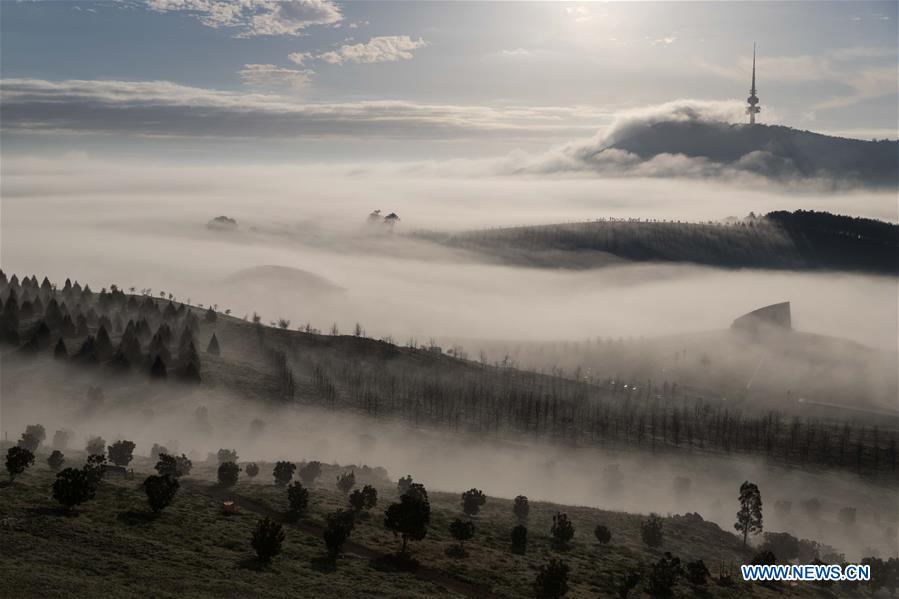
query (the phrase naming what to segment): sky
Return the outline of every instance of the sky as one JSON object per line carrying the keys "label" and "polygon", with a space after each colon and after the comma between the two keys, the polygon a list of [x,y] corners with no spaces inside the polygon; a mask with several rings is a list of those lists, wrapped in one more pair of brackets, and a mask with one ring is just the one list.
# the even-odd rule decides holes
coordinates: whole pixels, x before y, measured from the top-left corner
{"label": "sky", "polygon": [[759,121],[866,139],[897,136],[897,3],[853,2],[566,3],[562,2],[371,2],[224,0],[133,0],[72,2],[6,1],[0,3],[3,154],[53,155],[68,152],[153,157],[174,161],[235,160],[255,162],[419,160],[497,156],[520,150],[533,151],[597,134],[627,112],[685,99],[726,105],[737,120],[749,90],[753,41],[758,44],[758,89],[762,110]]}

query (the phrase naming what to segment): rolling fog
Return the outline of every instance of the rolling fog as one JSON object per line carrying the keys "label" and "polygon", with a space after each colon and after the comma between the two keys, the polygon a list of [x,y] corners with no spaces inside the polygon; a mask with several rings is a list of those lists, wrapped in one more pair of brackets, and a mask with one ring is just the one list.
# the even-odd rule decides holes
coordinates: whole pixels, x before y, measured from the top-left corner
{"label": "rolling fog", "polygon": [[[200,461],[221,447],[236,448],[241,461],[316,460],[347,465],[384,466],[393,480],[408,473],[431,489],[455,492],[475,486],[494,496],[512,498],[521,493],[532,499],[642,513],[653,511],[665,514],[696,512],[732,531],[739,484],[747,479],[758,483],[763,495],[766,531],[785,531],[831,545],[852,559],[878,552],[884,556],[897,554],[896,488],[865,483],[850,473],[806,473],[767,465],[757,459],[699,456],[685,452],[669,455],[545,444],[528,439],[499,441],[442,433],[351,415],[301,407],[266,407],[206,391],[185,392],[110,381],[102,404],[92,404],[84,398],[90,380],[81,372],[58,373],[51,368],[32,363],[5,369],[3,429],[12,441],[29,423],[41,422],[48,429],[48,445],[56,429],[67,428],[75,433],[69,447],[82,449],[89,436],[100,435],[109,443],[123,437],[135,441],[137,455],[148,455],[155,442]],[[858,508],[858,522],[853,528],[837,523],[836,511],[846,506]],[[820,517],[805,516],[800,503],[814,497],[822,502]],[[674,477],[690,477],[690,491],[678,495],[674,489]],[[792,516],[780,516],[773,507],[780,500],[793,501]],[[249,425],[257,417],[265,423],[260,434]]]}
{"label": "rolling fog", "polygon": [[[1,267],[8,273],[47,275],[60,285],[68,276],[97,290],[109,284],[168,292],[196,304],[215,304],[239,317],[258,312],[266,323],[279,317],[327,331],[333,321],[346,333],[359,321],[369,336],[423,342],[441,337],[540,340],[654,336],[725,328],[738,315],[773,302],[792,300],[794,326],[800,330],[848,338],[873,347],[896,350],[897,295],[895,279],[851,274],[730,271],[695,266],[636,264],[591,271],[535,270],[479,263],[475,257],[404,237],[401,233],[419,229],[447,230],[618,217],[706,220],[784,209],[810,208],[896,221],[895,194],[860,191],[839,193],[801,192],[788,187],[723,185],[712,181],[582,177],[457,177],[436,173],[429,165],[337,167],[242,166],[190,167],[107,163],[75,154],[61,159],[8,159],[3,163]],[[306,459],[386,466],[393,478],[409,473],[430,487],[455,491],[477,485],[492,495],[511,497],[521,493],[537,499],[632,511],[697,512],[731,530],[739,484],[746,478],[758,482],[769,509],[778,498],[798,502],[817,496],[825,506],[820,521],[800,515],[781,519],[767,508],[765,530],[784,530],[825,542],[855,558],[872,546],[883,555],[895,555],[895,490],[861,483],[851,475],[779,470],[750,459],[700,458],[686,453],[668,457],[519,442],[479,441],[298,408],[274,412],[221,395],[197,392],[185,398],[108,388],[106,407],[92,412],[81,403],[87,383],[65,380],[50,388],[38,386],[36,373],[7,368],[3,378],[2,428],[12,440],[30,423],[75,430],[79,447],[89,435],[133,439],[144,456],[156,442],[200,458],[222,446],[236,447],[242,460]],[[364,223],[372,209],[397,212],[402,219],[391,236]],[[848,531],[835,523],[838,508],[858,507],[859,525]],[[204,223],[220,214],[238,219],[237,231],[209,231]],[[677,499],[671,486],[675,475],[693,479],[691,495]],[[234,273],[265,265],[286,266],[297,271],[255,271],[252,277]],[[251,439],[248,423],[256,417],[266,421],[266,433]],[[625,484],[614,483],[605,468],[618,463]],[[198,422],[196,408],[207,406],[209,418]]]}
{"label": "rolling fog", "polygon": [[[433,175],[426,166],[271,166],[181,167],[102,162],[80,154],[57,159],[16,158],[3,161],[2,266],[9,273],[46,275],[61,283],[67,276],[98,289],[109,284],[172,293],[181,300],[217,305],[240,317],[258,312],[266,323],[283,316],[295,327],[306,323],[325,331],[335,322],[347,333],[359,321],[369,336],[426,342],[431,338],[451,337],[544,340],[653,336],[725,328],[735,316],[776,301],[791,300],[797,329],[849,338],[871,346],[896,350],[896,282],[888,277],[721,270],[695,266],[638,264],[584,272],[525,269],[475,263],[474,257],[403,237],[402,233],[420,229],[448,230],[617,217],[705,220],[777,209],[813,208],[896,221],[895,195],[863,191],[834,193],[808,192],[759,182],[748,187],[711,181],[581,177],[461,177]],[[401,220],[392,236],[365,226],[366,215],[375,208],[399,213]],[[286,279],[280,274],[243,280],[236,272],[266,264],[301,270]],[[238,219],[238,231],[208,231],[203,225],[217,214]],[[338,294],[323,291],[319,281],[345,290]]]}

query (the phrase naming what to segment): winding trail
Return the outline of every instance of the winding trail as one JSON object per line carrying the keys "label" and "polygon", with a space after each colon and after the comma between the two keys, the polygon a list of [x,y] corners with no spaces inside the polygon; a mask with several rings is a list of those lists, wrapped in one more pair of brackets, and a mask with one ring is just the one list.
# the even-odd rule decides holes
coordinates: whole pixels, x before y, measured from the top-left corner
{"label": "winding trail", "polygon": [[[188,485],[191,490],[221,501],[231,500],[240,508],[267,517],[312,536],[321,539],[325,529],[324,526],[307,521],[293,521],[287,518],[286,514],[277,511],[259,501],[239,495],[215,485],[194,484]],[[417,578],[439,585],[452,592],[463,596],[480,599],[499,598],[489,586],[463,581],[439,570],[421,565],[413,573]],[[371,560],[388,557],[390,554],[383,553],[349,539],[344,544],[344,553],[364,559]]]}

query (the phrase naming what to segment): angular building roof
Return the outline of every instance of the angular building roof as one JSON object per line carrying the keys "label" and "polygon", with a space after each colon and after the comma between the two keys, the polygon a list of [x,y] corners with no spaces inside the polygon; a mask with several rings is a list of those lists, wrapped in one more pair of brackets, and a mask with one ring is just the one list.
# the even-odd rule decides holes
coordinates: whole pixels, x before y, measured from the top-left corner
{"label": "angular building roof", "polygon": [[730,328],[734,329],[748,331],[757,331],[761,325],[766,325],[785,330],[792,330],[790,302],[782,302],[757,309],[734,320]]}

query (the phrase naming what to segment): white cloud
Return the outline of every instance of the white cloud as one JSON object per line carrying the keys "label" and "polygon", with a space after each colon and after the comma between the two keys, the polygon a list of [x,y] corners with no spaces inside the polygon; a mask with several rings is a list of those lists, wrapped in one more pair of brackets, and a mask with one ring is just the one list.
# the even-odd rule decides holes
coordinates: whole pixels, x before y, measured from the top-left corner
{"label": "white cloud", "polygon": [[297,88],[304,87],[314,73],[312,70],[298,70],[281,67],[273,64],[246,64],[238,73],[245,84],[259,87],[286,86]]}
{"label": "white cloud", "polygon": [[390,62],[413,59],[412,51],[425,47],[429,44],[421,38],[414,40],[407,35],[399,36],[384,36],[371,38],[368,42],[364,43],[342,45],[339,49],[319,54],[316,58],[332,64]]}
{"label": "white cloud", "polygon": [[[238,93],[181,85],[164,81],[138,81],[65,80],[57,82],[35,79],[0,79],[0,103],[3,113],[2,132],[64,132],[201,137],[285,138],[311,136],[455,139],[490,135],[520,138],[573,137],[591,134],[611,114],[589,106],[500,106],[429,104],[395,100],[330,103],[301,103],[286,97],[269,93]],[[313,72],[306,70],[292,70],[268,64],[245,65],[241,73],[246,83],[256,85],[302,85]]]}
{"label": "white cloud", "polygon": [[177,11],[191,14],[207,27],[218,28],[226,27],[237,29],[239,37],[249,37],[261,35],[284,35],[293,36],[300,35],[305,28],[316,25],[329,25],[338,23],[343,19],[339,6],[330,0],[147,0],[148,9],[158,12],[168,12]]}
{"label": "white cloud", "polygon": [[304,65],[308,61],[314,58],[313,54],[308,52],[293,52],[288,55],[288,59],[292,62],[299,65]]}

